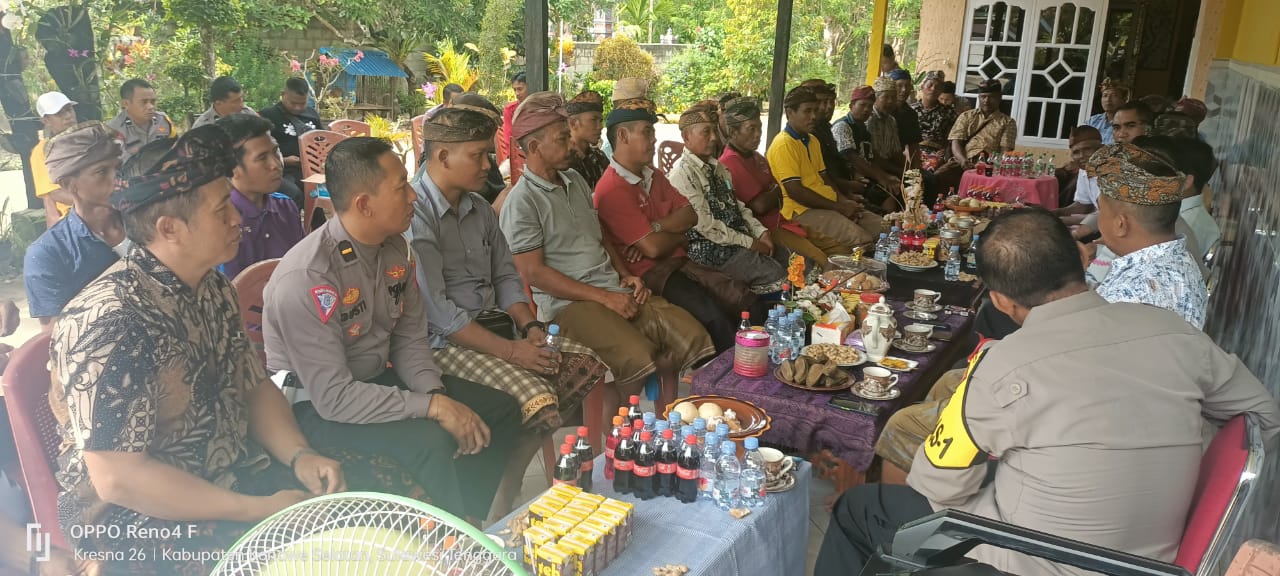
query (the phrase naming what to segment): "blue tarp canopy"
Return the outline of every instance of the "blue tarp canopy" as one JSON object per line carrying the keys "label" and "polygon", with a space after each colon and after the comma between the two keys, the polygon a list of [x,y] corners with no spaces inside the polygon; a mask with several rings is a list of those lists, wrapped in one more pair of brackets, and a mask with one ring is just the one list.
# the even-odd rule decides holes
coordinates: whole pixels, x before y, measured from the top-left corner
{"label": "blue tarp canopy", "polygon": [[[355,76],[393,77],[406,78],[407,74],[383,52],[375,50],[359,50],[351,48],[320,48],[319,53],[338,59],[347,75]],[[357,52],[361,52],[362,56],[358,61],[356,60]]]}

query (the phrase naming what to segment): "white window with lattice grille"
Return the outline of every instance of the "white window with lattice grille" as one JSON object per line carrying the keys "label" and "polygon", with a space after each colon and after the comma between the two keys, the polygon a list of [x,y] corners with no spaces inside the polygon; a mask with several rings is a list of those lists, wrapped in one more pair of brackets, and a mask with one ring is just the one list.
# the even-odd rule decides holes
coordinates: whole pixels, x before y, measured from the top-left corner
{"label": "white window with lattice grille", "polygon": [[999,79],[1004,86],[1005,110],[1016,120],[1018,127],[1018,145],[1065,148],[1071,128],[1085,124],[1096,81],[1108,0],[969,0],[957,91],[976,100],[978,83],[988,79]]}

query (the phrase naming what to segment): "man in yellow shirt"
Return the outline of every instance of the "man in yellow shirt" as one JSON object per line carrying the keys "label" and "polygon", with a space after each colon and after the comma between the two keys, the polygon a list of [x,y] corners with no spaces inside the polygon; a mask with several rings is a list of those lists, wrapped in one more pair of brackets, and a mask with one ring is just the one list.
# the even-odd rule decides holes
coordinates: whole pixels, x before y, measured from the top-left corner
{"label": "man in yellow shirt", "polygon": [[803,85],[792,89],[783,100],[788,126],[771,142],[766,155],[773,175],[783,190],[782,216],[799,224],[807,233],[830,239],[844,246],[851,248],[869,243],[877,238],[881,227],[881,217],[863,210],[861,197],[838,194],[827,173],[819,141],[810,135],[817,119],[818,95],[812,88]]}
{"label": "man in yellow shirt", "polygon": [[43,137],[32,150],[30,161],[36,197],[44,199],[47,211],[51,199],[57,209],[60,219],[71,209],[71,198],[61,191],[56,183],[51,180],[45,162],[45,146],[48,140],[76,124],[77,120],[75,108],[76,103],[60,92],[48,92],[37,98],[36,109],[44,126]]}

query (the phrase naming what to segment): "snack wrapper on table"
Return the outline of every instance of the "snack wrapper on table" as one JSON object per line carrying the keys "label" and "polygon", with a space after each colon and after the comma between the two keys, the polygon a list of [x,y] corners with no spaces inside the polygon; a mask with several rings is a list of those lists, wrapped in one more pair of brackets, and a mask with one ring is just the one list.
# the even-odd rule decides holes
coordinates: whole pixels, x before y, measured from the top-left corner
{"label": "snack wrapper on table", "polygon": [[594,494],[586,493],[575,487],[557,484],[529,505],[530,527],[522,533],[524,562],[539,576],[588,576],[601,573],[625,548],[630,540],[634,505]]}

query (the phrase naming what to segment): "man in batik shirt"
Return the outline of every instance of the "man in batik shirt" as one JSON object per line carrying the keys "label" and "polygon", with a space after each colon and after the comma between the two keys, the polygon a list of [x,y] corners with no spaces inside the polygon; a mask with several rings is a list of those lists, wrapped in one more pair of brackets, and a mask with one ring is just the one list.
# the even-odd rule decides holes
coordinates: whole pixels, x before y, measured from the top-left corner
{"label": "man in batik shirt", "polygon": [[[127,257],[106,270],[66,305],[52,335],[50,403],[64,440],[58,460],[59,522],[79,554],[120,555],[125,560],[105,565],[107,574],[209,574],[215,560],[254,524],[308,497],[351,489],[395,492],[421,498],[422,492],[398,466],[386,460],[366,460],[343,466],[309,447],[283,395],[271,381],[245,333],[235,288],[214,266],[233,257],[238,247],[240,216],[230,202],[229,176],[235,161],[230,140],[222,129],[211,125],[191,130],[179,139],[148,143],[122,169],[111,204],[122,213],[132,247]],[[88,526],[113,527],[121,532],[98,535],[76,529]]]}
{"label": "man in batik shirt", "polygon": [[985,80],[979,84],[978,108],[964,112],[957,119],[949,136],[954,158],[967,169],[973,167],[978,157],[984,153],[989,156],[996,153],[1012,151],[1015,146],[1017,131],[1016,122],[1001,110],[1002,88],[999,80]]}

